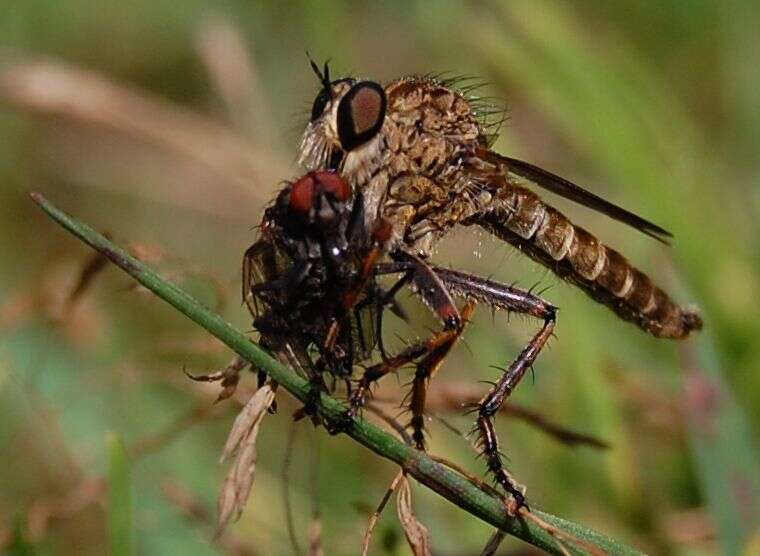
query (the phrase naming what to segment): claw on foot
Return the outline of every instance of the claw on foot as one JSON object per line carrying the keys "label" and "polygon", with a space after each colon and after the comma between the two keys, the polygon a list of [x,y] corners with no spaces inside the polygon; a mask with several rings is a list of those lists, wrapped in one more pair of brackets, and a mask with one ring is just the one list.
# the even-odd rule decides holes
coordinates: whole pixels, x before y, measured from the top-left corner
{"label": "claw on foot", "polygon": [[354,418],[350,414],[350,410],[348,410],[342,414],[341,418],[333,422],[325,420],[323,423],[328,434],[335,435],[347,432],[354,425]]}
{"label": "claw on foot", "polygon": [[345,413],[345,418],[352,421],[356,418],[360,410],[364,406],[365,400],[361,388],[357,388],[352,394],[349,398],[349,407]]}
{"label": "claw on foot", "polygon": [[315,402],[311,401],[307,401],[304,406],[297,410],[293,414],[293,421],[299,421],[308,416],[311,420],[314,426],[317,427],[321,424],[323,424],[321,417],[319,416],[317,406]]}
{"label": "claw on foot", "polygon": [[530,508],[527,503],[524,493],[517,489],[510,491],[505,501],[505,505],[508,513],[511,517],[515,517],[519,515],[521,508],[525,508],[529,512]]}

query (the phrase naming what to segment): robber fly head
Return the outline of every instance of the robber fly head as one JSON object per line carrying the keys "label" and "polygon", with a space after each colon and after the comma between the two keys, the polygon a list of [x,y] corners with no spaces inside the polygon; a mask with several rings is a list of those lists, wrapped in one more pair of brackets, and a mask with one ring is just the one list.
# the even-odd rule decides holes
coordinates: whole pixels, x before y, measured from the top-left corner
{"label": "robber fly head", "polygon": [[331,80],[328,63],[321,69],[311,60],[311,65],[321,84],[321,88],[313,103],[310,121],[304,133],[301,144],[299,162],[309,170],[323,169],[325,168],[337,170],[351,164],[354,159],[362,160],[378,151],[378,142],[385,119],[387,103],[385,92],[382,86],[374,81],[346,78]]}

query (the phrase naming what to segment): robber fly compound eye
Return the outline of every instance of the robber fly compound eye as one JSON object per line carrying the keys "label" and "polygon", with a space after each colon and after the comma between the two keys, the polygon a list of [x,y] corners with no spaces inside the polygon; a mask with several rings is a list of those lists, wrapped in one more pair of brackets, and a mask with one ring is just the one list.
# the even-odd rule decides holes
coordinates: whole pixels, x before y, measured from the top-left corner
{"label": "robber fly compound eye", "polygon": [[381,129],[385,115],[387,102],[385,92],[379,84],[371,81],[363,81],[355,84],[342,98],[338,107],[337,120],[338,135],[342,147],[346,152],[355,149],[373,138]]}

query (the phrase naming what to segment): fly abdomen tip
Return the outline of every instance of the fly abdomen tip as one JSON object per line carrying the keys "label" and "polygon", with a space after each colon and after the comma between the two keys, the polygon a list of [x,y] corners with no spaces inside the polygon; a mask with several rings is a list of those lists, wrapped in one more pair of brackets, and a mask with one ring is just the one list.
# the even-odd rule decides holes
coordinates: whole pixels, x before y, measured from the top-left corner
{"label": "fly abdomen tip", "polygon": [[684,309],[677,306],[671,301],[668,302],[670,316],[659,320],[652,321],[647,329],[657,337],[679,340],[686,339],[693,332],[701,330],[703,323],[702,317],[697,309],[693,308]]}
{"label": "fly abdomen tip", "polygon": [[685,332],[685,336],[694,331],[700,331],[703,327],[703,321],[700,313],[697,309],[689,309],[683,311],[681,318],[682,326]]}

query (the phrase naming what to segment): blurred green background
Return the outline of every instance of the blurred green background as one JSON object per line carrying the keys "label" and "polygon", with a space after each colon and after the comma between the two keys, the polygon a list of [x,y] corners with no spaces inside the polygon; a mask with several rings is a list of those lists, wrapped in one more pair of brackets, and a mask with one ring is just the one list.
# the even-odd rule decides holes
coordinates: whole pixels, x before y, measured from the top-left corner
{"label": "blurred green background", "polygon": [[[282,493],[288,484],[298,544],[305,552],[313,505],[319,504],[324,554],[358,554],[367,519],[396,470],[345,438],[330,438],[305,423],[290,425],[294,404],[281,394],[279,414],[263,422],[255,486],[243,518],[214,544],[215,499],[226,469],[216,461],[240,403],[234,400],[211,406],[218,387],[192,383],[181,373],[223,367],[231,354],[175,312],[135,287],[118,271],[108,267],[78,289],[92,254],[40,214],[26,196],[33,189],[110,235],[224,314],[232,323],[249,328],[250,318],[239,302],[239,262],[262,211],[282,180],[298,176],[294,151],[318,85],[303,54],[332,59],[333,73],[354,72],[383,82],[405,73],[449,72],[482,76],[487,93],[510,113],[495,148],[561,174],[673,231],[675,245],[668,249],[597,214],[552,199],[561,209],[631,258],[679,299],[702,307],[707,328],[684,344],[652,339],[486,235],[464,231],[443,242],[436,261],[525,285],[552,286],[544,295],[560,307],[557,337],[513,399],[546,418],[610,442],[610,450],[567,446],[516,419],[500,418],[498,426],[511,467],[536,507],[587,525],[655,554],[759,554],[757,432],[760,427],[760,93],[760,9],[751,1],[577,2],[347,2],[151,1],[4,0],[0,12],[0,462],[0,548],[14,554],[100,554],[107,551],[146,554],[291,554]],[[450,391],[470,390],[512,360],[537,324],[517,317],[508,325],[484,309],[436,381]],[[435,555],[478,554],[492,531],[487,526],[415,484],[415,509],[432,534]],[[431,450],[482,473],[465,439],[433,420]],[[372,554],[409,554],[393,508],[387,509],[375,533]],[[470,423],[452,404],[439,404],[434,413],[465,431]],[[507,538],[499,554],[530,553],[530,546]],[[405,376],[387,379],[378,394],[394,397]],[[291,465],[283,464],[290,430],[295,430]],[[244,402],[254,383],[246,376],[237,397]]]}

